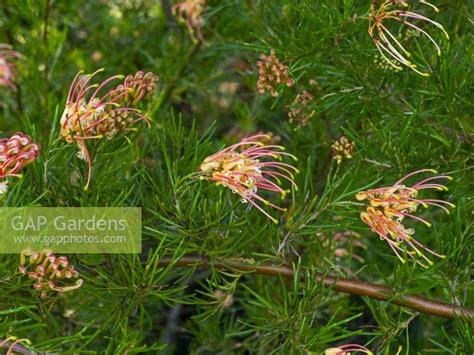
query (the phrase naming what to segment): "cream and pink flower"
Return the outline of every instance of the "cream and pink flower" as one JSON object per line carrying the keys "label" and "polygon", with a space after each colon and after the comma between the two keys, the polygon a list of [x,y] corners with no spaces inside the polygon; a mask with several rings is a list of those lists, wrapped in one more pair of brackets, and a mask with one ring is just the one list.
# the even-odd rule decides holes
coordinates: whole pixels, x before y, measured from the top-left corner
{"label": "cream and pink flower", "polygon": [[264,190],[279,193],[283,199],[289,191],[281,187],[282,180],[286,180],[296,191],[298,189],[294,181],[294,175],[299,170],[287,163],[281,161],[284,156],[297,160],[294,155],[284,152],[284,146],[263,143],[264,140],[269,141],[271,137],[263,134],[246,137],[240,142],[224,149],[217,153],[206,158],[200,167],[201,173],[201,178],[229,188],[235,193],[240,195],[243,203],[249,203],[277,224],[276,219],[263,209],[260,204],[272,207],[281,211],[285,210],[262,197],[260,193]]}
{"label": "cream and pink flower", "polygon": [[[83,75],[80,71],[75,77],[70,87],[64,112],[61,118],[61,137],[69,143],[75,142],[79,147],[78,157],[88,162],[88,175],[85,190],[89,187],[92,171],[92,159],[87,146],[86,141],[106,138],[111,139],[118,134],[137,130],[136,125],[143,121],[149,124],[150,118],[135,107],[140,101],[150,96],[156,88],[158,77],[151,72],[145,73],[140,71],[135,74],[125,77],[121,75],[115,75],[98,84],[91,84],[91,79],[104,69],[100,69],[92,74]],[[123,81],[117,86],[106,90],[108,85],[117,80]]]}
{"label": "cream and pink flower", "polygon": [[8,191],[9,178],[22,178],[20,172],[22,168],[31,163],[38,157],[40,149],[39,144],[33,142],[29,136],[19,132],[18,132],[9,138],[4,138],[0,139],[0,195]]}
{"label": "cream and pink flower", "polygon": [[173,5],[172,10],[174,14],[176,14],[179,21],[185,23],[188,29],[189,33],[191,37],[194,42],[205,42],[202,33],[201,29],[203,24],[203,15],[206,9],[206,0],[186,0]]}
{"label": "cream and pink flower", "polygon": [[[383,59],[392,67],[397,70],[402,70],[400,64],[408,67],[417,73],[424,76],[429,76],[429,73],[419,70],[417,65],[411,61],[412,55],[403,43],[403,39],[396,37],[389,28],[388,23],[394,21],[407,28],[421,34],[428,39],[435,48],[438,55],[441,55],[441,48],[428,31],[422,28],[422,26],[417,24],[417,20],[436,27],[449,39],[449,35],[441,24],[415,12],[409,10],[410,2],[399,0],[388,0],[386,1],[374,0],[371,5],[369,19],[369,27],[368,31],[378,50]],[[439,12],[438,8],[431,4],[425,1],[419,1],[419,3],[429,6],[437,12]]]}
{"label": "cream and pink flower", "polygon": [[[69,261],[67,257],[63,256],[57,257],[49,251],[43,251],[39,252],[28,250],[23,250],[20,256],[20,262],[19,271],[35,281],[33,287],[37,290],[42,290],[41,298],[45,298],[48,290],[59,292],[66,292],[78,289],[83,284],[83,280],[79,277],[79,273]],[[76,282],[71,283],[72,279]]]}
{"label": "cream and pink flower", "polygon": [[[425,265],[416,259],[417,256],[422,257],[430,266],[433,262],[425,256],[423,250],[437,257],[444,258],[444,256],[433,251],[422,244],[413,237],[414,229],[410,228],[406,228],[403,224],[405,218],[412,219],[423,223],[430,227],[431,223],[420,217],[414,214],[421,206],[426,208],[431,205],[442,209],[449,214],[450,212],[449,208],[455,208],[454,204],[443,200],[417,197],[420,191],[429,189],[440,190],[447,190],[447,187],[441,184],[439,180],[451,180],[452,178],[447,175],[436,175],[423,179],[409,187],[403,184],[406,180],[415,175],[428,172],[437,174],[436,170],[428,169],[422,169],[409,174],[397,181],[393,186],[378,188],[360,192],[356,195],[356,199],[360,201],[368,200],[369,204],[365,212],[361,213],[361,218],[363,222],[370,226],[371,229],[387,242],[398,258],[403,262],[407,261],[402,255],[405,253],[422,265]],[[407,246],[409,250],[405,250]]]}

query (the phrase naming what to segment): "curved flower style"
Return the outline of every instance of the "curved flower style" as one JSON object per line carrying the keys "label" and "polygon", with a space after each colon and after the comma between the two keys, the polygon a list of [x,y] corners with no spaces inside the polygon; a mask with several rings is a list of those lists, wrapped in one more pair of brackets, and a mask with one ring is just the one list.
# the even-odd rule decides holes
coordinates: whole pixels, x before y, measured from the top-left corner
{"label": "curved flower style", "polygon": [[16,65],[10,62],[10,59],[17,58],[21,57],[20,53],[13,50],[11,46],[7,44],[0,44],[0,87],[4,86],[16,91],[15,78],[16,80]]}
{"label": "curved flower style", "polygon": [[[448,190],[445,186],[438,183],[437,180],[444,179],[452,180],[452,177],[445,175],[436,175],[422,180],[410,187],[408,187],[402,184],[405,180],[417,174],[425,172],[438,173],[434,170],[430,169],[423,169],[411,173],[396,182],[393,186],[367,190],[360,192],[355,196],[358,201],[368,200],[370,205],[365,212],[361,213],[361,219],[365,223],[384,240],[388,243],[391,248],[402,263],[406,262],[399,252],[406,252],[401,246],[402,242],[409,246],[413,251],[406,251],[407,255],[412,258],[419,256],[426,260],[429,265],[434,264],[426,257],[421,250],[426,251],[440,258],[445,257],[433,251],[422,244],[412,237],[415,231],[412,229],[406,229],[403,224],[405,217],[414,219],[423,223],[430,227],[432,225],[427,221],[414,215],[420,205],[426,208],[430,205],[436,206],[443,209],[446,213],[450,213],[448,207],[455,208],[454,204],[442,200],[434,199],[421,199],[417,197],[419,191],[427,189]],[[425,266],[424,264],[415,259],[421,265]]]}
{"label": "curved flower style", "polygon": [[19,172],[22,168],[35,160],[39,156],[40,146],[32,141],[30,137],[20,132],[16,132],[12,137],[0,139],[0,196],[8,191],[8,180],[5,179],[13,177],[20,178],[23,176]]}
{"label": "curved flower style", "polygon": [[326,349],[324,354],[327,355],[351,355],[352,352],[360,352],[372,355],[373,353],[365,347],[357,344],[346,344],[335,347],[334,347]]}
{"label": "curved flower style", "polygon": [[260,94],[262,94],[266,91],[270,91],[271,95],[275,97],[279,95],[276,89],[279,84],[285,84],[289,87],[293,85],[294,81],[289,75],[288,71],[288,67],[280,62],[276,56],[275,52],[272,48],[269,56],[262,54],[260,58],[257,62],[257,66],[259,70],[259,78],[257,84],[257,89]]}
{"label": "curved flower style", "polygon": [[[449,36],[442,25],[424,16],[408,10],[409,2],[401,0],[389,0],[383,1],[377,0],[372,2],[370,11],[368,31],[383,59],[396,70],[401,70],[402,68],[399,64],[405,65],[413,70],[417,73],[424,76],[429,76],[429,73],[423,72],[417,69],[417,65],[410,61],[411,54],[388,28],[386,25],[389,20],[395,20],[415,31],[424,35],[435,47],[438,55],[441,55],[441,48],[428,32],[411,22],[415,20],[423,21],[435,26],[442,31],[449,40]],[[425,1],[419,2],[429,6],[437,12],[440,12],[435,6]]]}
{"label": "curved flower style", "polygon": [[200,168],[202,174],[201,178],[229,188],[235,193],[239,194],[242,198],[242,202],[251,204],[275,223],[277,223],[277,219],[270,216],[257,202],[261,202],[278,210],[285,211],[285,209],[277,206],[269,202],[258,194],[259,189],[280,193],[283,199],[290,190],[283,190],[280,186],[281,182],[281,178],[290,182],[297,191],[297,187],[294,181],[294,173],[298,173],[297,169],[289,164],[278,161],[260,161],[261,158],[281,159],[281,157],[285,155],[297,160],[296,156],[283,152],[284,147],[276,145],[266,145],[262,140],[269,140],[272,138],[265,134],[259,134],[245,138],[240,142],[229,147],[205,159]]}
{"label": "curved flower style", "polygon": [[30,354],[31,352],[27,349],[17,344],[22,343],[24,343],[28,345],[31,345],[31,341],[28,339],[24,338],[20,339],[14,336],[10,336],[4,340],[0,340],[0,348],[6,348],[8,345],[7,353],[5,354],[9,355],[13,355],[15,352],[19,352],[23,354]]}
{"label": "curved flower style", "polygon": [[172,10],[177,16],[179,21],[185,23],[188,29],[189,33],[191,37],[194,42],[199,42],[197,41],[205,42],[202,34],[201,29],[203,22],[202,16],[206,8],[205,4],[205,0],[187,0],[176,4],[172,6]]}
{"label": "curved flower style", "polygon": [[[21,252],[20,259],[20,264],[19,271],[35,281],[34,288],[38,290],[42,290],[41,297],[43,300],[46,296],[46,291],[50,289],[57,292],[67,292],[77,289],[82,286],[83,280],[79,278],[79,274],[78,272],[65,256],[56,257],[49,251],[36,252],[29,250],[25,250]],[[70,280],[73,279],[77,279],[74,285],[59,286],[65,280]]]}
{"label": "curved flower style", "polygon": [[[92,171],[92,163],[91,158],[85,141],[106,138],[111,139],[119,133],[138,130],[135,126],[140,122],[144,121],[149,124],[150,119],[134,106],[151,95],[157,86],[156,82],[159,78],[151,72],[145,74],[140,71],[134,75],[130,75],[125,78],[121,75],[112,76],[100,84],[89,84],[92,78],[104,69],[100,69],[92,74],[82,76],[80,71],[75,77],[70,87],[64,112],[61,118],[61,137],[69,143],[76,142],[79,148],[78,157],[88,162],[88,176],[85,190],[87,190],[90,183]],[[124,79],[123,83],[101,95],[99,94],[111,81]]]}

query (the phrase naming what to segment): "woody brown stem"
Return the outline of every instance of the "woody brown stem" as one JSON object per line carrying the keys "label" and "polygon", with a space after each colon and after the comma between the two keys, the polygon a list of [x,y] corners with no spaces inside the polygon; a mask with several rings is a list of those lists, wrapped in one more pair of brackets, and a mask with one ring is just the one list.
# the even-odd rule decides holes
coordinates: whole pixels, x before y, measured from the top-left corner
{"label": "woody brown stem", "polygon": [[[432,300],[415,294],[414,295],[402,294],[389,287],[371,283],[356,279],[342,278],[321,273],[309,274],[310,271],[300,270],[300,279],[312,277],[322,282],[323,286],[337,291],[354,295],[363,296],[382,301],[384,301],[414,310],[421,313],[450,319],[459,318],[470,319],[474,317],[474,309]],[[179,267],[195,267],[208,269],[213,268],[221,270],[232,270],[270,276],[279,276],[290,279],[295,276],[295,270],[287,266],[265,265],[256,265],[237,259],[217,259],[212,261],[207,258],[199,256],[184,256],[177,260],[170,257],[163,257],[159,263],[162,267],[172,264]]]}

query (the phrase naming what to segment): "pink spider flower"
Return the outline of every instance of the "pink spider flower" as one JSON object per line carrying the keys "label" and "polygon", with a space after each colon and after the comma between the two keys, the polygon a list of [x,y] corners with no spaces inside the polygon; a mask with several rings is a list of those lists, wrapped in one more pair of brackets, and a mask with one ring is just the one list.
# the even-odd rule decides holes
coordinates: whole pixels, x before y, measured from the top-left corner
{"label": "pink spider flower", "polygon": [[351,355],[351,353],[356,352],[361,352],[366,354],[373,355],[374,354],[370,350],[363,346],[356,344],[345,344],[337,347],[334,347],[326,349],[324,354],[327,355]]}
{"label": "pink spider flower", "polygon": [[[405,186],[402,182],[415,175],[426,172],[437,174],[436,170],[428,169],[423,169],[411,173],[402,178],[392,186],[368,190],[360,192],[355,196],[358,201],[368,200],[370,205],[365,212],[361,213],[361,219],[365,223],[384,240],[386,241],[399,259],[404,263],[406,260],[401,256],[399,252],[405,252],[401,245],[404,244],[409,247],[412,251],[406,251],[407,255],[413,258],[420,256],[430,265],[434,264],[423,254],[422,250],[440,258],[446,257],[439,254],[428,248],[411,236],[416,232],[411,228],[408,229],[404,227],[403,222],[405,218],[410,218],[421,222],[430,227],[431,223],[422,218],[414,215],[420,205],[426,208],[431,205],[441,208],[447,213],[450,214],[449,207],[454,209],[455,205],[449,202],[437,199],[418,198],[419,191],[428,189],[443,190],[447,190],[447,187],[439,183],[439,180],[447,179],[451,181],[452,177],[445,175],[436,175],[423,179],[410,187]],[[415,259],[420,265],[425,265]]]}
{"label": "pink spider flower", "polygon": [[29,354],[32,352],[31,351],[18,344],[23,343],[24,343],[28,345],[31,345],[31,341],[29,339],[23,338],[18,338],[14,336],[10,336],[4,340],[0,340],[0,348],[4,348],[8,347],[6,355],[12,355],[18,352],[24,354]]}
{"label": "pink spider flower", "polygon": [[16,132],[12,137],[0,139],[0,195],[6,193],[8,189],[8,178],[22,178],[22,175],[19,173],[21,169],[35,160],[39,156],[40,146],[32,141],[30,137],[20,132]]}
{"label": "pink spider flower", "polygon": [[[396,21],[412,30],[423,35],[433,44],[439,57],[441,54],[441,48],[429,33],[418,25],[412,21],[421,21],[430,24],[442,31],[445,36],[449,39],[449,35],[441,24],[415,12],[407,10],[410,2],[399,0],[391,0],[383,1],[377,0],[372,2],[370,10],[368,31],[378,50],[383,59],[392,67],[400,71],[402,68],[399,64],[407,66],[417,73],[424,76],[429,76],[429,73],[423,72],[417,69],[417,65],[410,61],[411,54],[388,28],[386,25],[391,20]],[[437,12],[440,12],[437,7],[425,1],[419,2],[429,6]]]}
{"label": "pink spider flower", "polygon": [[7,44],[0,44],[0,87],[4,86],[9,88],[12,90],[16,90],[15,80],[16,78],[16,64],[11,62],[11,59],[20,58],[21,54],[18,52],[13,50],[11,46]]}
{"label": "pink spider flower", "polygon": [[[90,84],[91,79],[104,69],[100,69],[92,74],[84,75],[80,71],[75,77],[70,87],[64,112],[61,118],[61,137],[69,143],[76,142],[79,148],[78,157],[88,163],[88,175],[85,190],[87,190],[90,183],[92,171],[92,160],[86,144],[87,140],[111,139],[119,133],[124,133],[137,130],[136,125],[143,120],[149,125],[150,118],[134,107],[142,100],[150,96],[156,87],[157,76],[150,72],[145,74],[140,71],[133,75],[126,76],[116,75],[107,79],[100,84]],[[114,81],[126,79],[120,85],[105,91],[106,86]]]}
{"label": "pink spider flower", "polygon": [[297,160],[296,156],[283,152],[285,148],[279,145],[265,144],[263,140],[269,141],[271,137],[265,134],[259,134],[245,138],[238,143],[228,147],[217,153],[206,158],[200,167],[202,174],[201,178],[229,188],[235,193],[240,195],[243,203],[249,203],[277,224],[277,220],[270,215],[257,203],[259,202],[282,211],[287,210],[269,202],[259,194],[260,190],[264,190],[279,193],[283,199],[289,191],[281,188],[281,179],[286,180],[297,190],[294,180],[294,173],[298,173],[298,169],[289,164],[279,161],[285,155]]}
{"label": "pink spider flower", "polygon": [[[42,290],[41,299],[45,299],[47,290],[52,290],[58,292],[67,292],[77,289],[82,286],[83,280],[79,278],[79,273],[65,256],[56,257],[49,251],[36,252],[29,250],[23,250],[20,255],[20,262],[19,271],[35,281],[33,287],[37,290]],[[76,279],[75,283],[63,285],[64,281]]]}
{"label": "pink spider flower", "polygon": [[205,42],[201,30],[203,23],[203,19],[202,17],[206,9],[205,0],[187,0],[176,4],[172,6],[172,10],[177,16],[179,21],[184,22],[187,27],[192,40],[195,42]]}

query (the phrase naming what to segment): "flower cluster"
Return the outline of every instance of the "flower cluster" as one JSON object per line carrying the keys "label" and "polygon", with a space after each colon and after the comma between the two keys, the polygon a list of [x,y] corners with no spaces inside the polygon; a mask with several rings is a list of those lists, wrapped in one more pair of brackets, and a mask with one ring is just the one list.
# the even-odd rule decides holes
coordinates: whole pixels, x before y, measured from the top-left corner
{"label": "flower cluster", "polygon": [[[76,142],[79,148],[78,157],[88,162],[88,177],[85,189],[89,187],[92,170],[92,161],[86,144],[87,140],[106,138],[110,139],[122,132],[135,131],[137,123],[144,121],[149,124],[149,118],[135,107],[140,101],[150,96],[156,88],[158,77],[150,72],[145,74],[140,71],[133,75],[129,75],[125,78],[121,75],[114,75],[100,84],[90,84],[91,79],[103,69],[101,69],[92,74],[82,75],[80,71],[74,79],[70,87],[64,112],[61,119],[61,137],[69,143]],[[121,84],[101,94],[102,90],[111,82],[124,79]]]}
{"label": "flower cluster", "polygon": [[341,136],[332,146],[333,154],[334,154],[333,159],[335,159],[337,163],[338,164],[342,164],[341,163],[344,158],[347,159],[351,159],[355,148],[355,143],[348,140],[345,136]]}
{"label": "flower cluster", "polygon": [[12,50],[11,46],[7,44],[0,44],[0,87],[7,87],[13,90],[17,89],[15,83],[16,75],[16,65],[10,61],[13,58],[19,58],[21,55],[16,51]]}
{"label": "flower cluster", "polygon": [[346,344],[335,347],[334,347],[326,349],[324,354],[327,355],[351,355],[352,352],[360,352],[372,355],[373,353],[365,347],[357,344]]}
{"label": "flower cluster", "polygon": [[[412,55],[403,45],[401,40],[396,38],[396,36],[391,32],[387,26],[387,22],[394,20],[414,31],[423,34],[435,47],[438,55],[441,55],[441,50],[438,44],[429,33],[413,22],[413,20],[423,21],[435,26],[443,32],[449,40],[449,36],[442,25],[424,16],[407,9],[409,6],[408,2],[401,0],[390,0],[382,1],[378,0],[371,3],[368,31],[383,59],[396,70],[402,70],[400,64],[409,67],[417,73],[424,76],[430,75],[417,69],[417,65],[410,61]],[[425,1],[419,2],[429,6],[437,12],[440,12],[435,6]]]}
{"label": "flower cluster", "polygon": [[6,348],[8,345],[7,353],[5,354],[10,355],[14,354],[14,352],[18,352],[24,354],[30,354],[31,352],[27,349],[17,344],[24,343],[28,345],[31,345],[31,341],[29,339],[23,338],[18,338],[14,336],[10,336],[4,340],[0,340],[0,348]]}
{"label": "flower cluster", "polygon": [[133,75],[131,74],[125,77],[123,84],[119,84],[115,90],[112,90],[112,97],[114,101],[122,105],[133,106],[137,105],[141,100],[146,98],[153,94],[154,91],[157,87],[158,76],[150,72],[145,73],[141,71],[139,71]]}
{"label": "flower cluster", "polygon": [[[448,190],[445,186],[440,184],[437,180],[448,179],[452,178],[446,175],[437,175],[426,178],[409,187],[401,184],[407,179],[414,175],[425,172],[438,173],[430,169],[424,169],[410,173],[398,181],[393,186],[378,188],[360,192],[356,195],[356,199],[360,201],[366,200],[370,203],[365,212],[361,213],[361,219],[382,239],[386,241],[402,263],[407,262],[401,253],[405,253],[410,257],[415,259],[420,265],[426,266],[416,259],[416,255],[422,257],[430,265],[434,264],[423,254],[422,250],[441,258],[445,256],[436,253],[422,244],[413,237],[415,231],[411,228],[407,229],[403,224],[405,218],[410,218],[431,226],[429,222],[419,217],[414,215],[420,205],[426,208],[430,205],[436,206],[443,209],[446,213],[450,213],[448,207],[455,208],[453,204],[442,200],[434,199],[421,199],[417,196],[420,191],[425,189]],[[408,251],[401,247],[402,243],[412,249]]]}
{"label": "flower cluster", "polygon": [[172,10],[177,16],[179,21],[185,23],[187,27],[191,37],[194,42],[199,42],[197,41],[205,42],[201,30],[203,22],[203,18],[202,17],[206,9],[205,0],[187,0],[173,5]]}
{"label": "flower cluster", "polygon": [[[33,287],[37,290],[42,290],[41,298],[45,298],[48,289],[58,292],[65,292],[75,290],[82,286],[83,280],[79,278],[78,272],[65,256],[56,257],[49,251],[36,252],[29,250],[23,250],[20,256],[20,264],[19,271],[35,281]],[[76,279],[75,283],[71,285],[66,281]]]}
{"label": "flower cluster", "polygon": [[22,176],[19,172],[23,167],[29,164],[37,158],[39,153],[40,148],[38,144],[32,142],[30,137],[20,132],[13,134],[13,137],[0,139],[0,195],[4,194],[8,189],[8,178],[14,177],[21,178]]}
{"label": "flower cluster", "polygon": [[294,84],[294,80],[289,77],[288,68],[286,65],[282,64],[276,56],[275,52],[272,48],[270,55],[262,54],[260,58],[257,62],[257,66],[259,70],[259,78],[257,84],[257,89],[260,94],[262,94],[266,91],[269,91],[273,97],[279,96],[276,89],[279,84],[286,84],[287,86],[291,86]]}
{"label": "flower cluster", "polygon": [[291,107],[290,111],[288,115],[290,123],[296,123],[298,128],[303,127],[308,125],[311,118],[315,115],[315,111],[309,105],[314,101],[314,97],[308,90],[304,90],[298,94],[293,102],[290,107]]}
{"label": "flower cluster", "polygon": [[296,157],[288,153],[283,152],[284,147],[276,145],[267,145],[261,141],[272,139],[267,135],[261,134],[245,138],[240,142],[224,149],[217,153],[206,158],[200,167],[201,173],[201,178],[229,188],[235,193],[239,194],[242,198],[243,203],[249,203],[255,207],[277,224],[277,220],[269,215],[258,203],[259,202],[277,209],[283,211],[286,210],[271,203],[259,195],[259,190],[265,190],[280,193],[283,199],[289,191],[281,188],[281,179],[288,180],[297,191],[297,187],[294,181],[294,173],[299,172],[296,168],[289,164],[279,161],[261,161],[262,158],[280,159],[284,155],[289,156],[296,160]]}

